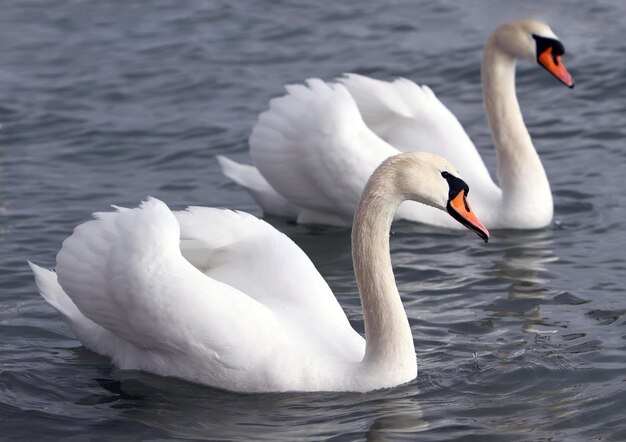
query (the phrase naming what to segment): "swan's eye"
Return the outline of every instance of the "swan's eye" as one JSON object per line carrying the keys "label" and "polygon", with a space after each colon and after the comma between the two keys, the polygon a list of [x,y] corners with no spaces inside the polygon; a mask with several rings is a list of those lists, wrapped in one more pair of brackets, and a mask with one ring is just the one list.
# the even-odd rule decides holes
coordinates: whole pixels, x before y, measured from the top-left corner
{"label": "swan's eye", "polygon": [[442,177],[446,179],[446,180],[452,175],[448,172],[446,171],[442,171],[444,172],[441,172]]}

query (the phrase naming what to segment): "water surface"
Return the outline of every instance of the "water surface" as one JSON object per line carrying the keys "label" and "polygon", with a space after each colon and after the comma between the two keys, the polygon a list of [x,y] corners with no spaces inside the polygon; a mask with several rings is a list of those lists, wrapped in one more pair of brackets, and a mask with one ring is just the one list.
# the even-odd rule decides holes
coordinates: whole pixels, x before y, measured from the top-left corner
{"label": "water surface", "polygon": [[[137,3],[33,0],[3,4],[0,22],[0,343],[0,433],[3,439],[41,438],[271,440],[626,440],[626,296],[624,148],[626,5],[602,0],[541,2],[487,1],[294,2],[165,2]],[[76,224],[113,204],[133,206],[150,194],[178,209],[191,204],[238,208],[262,215],[249,197],[220,174],[214,155],[225,154],[244,161],[247,156],[247,138],[257,116],[285,84],[314,76],[329,79],[348,71],[389,79],[402,75],[429,85],[459,118],[493,170],[495,158],[481,103],[479,60],[487,34],[505,20],[530,16],[548,21],[567,47],[566,62],[578,85],[570,91],[533,64],[519,63],[518,92],[524,115],[547,171],[555,195],[556,220],[549,228],[530,232],[496,231],[487,246],[469,232],[451,232],[405,223],[394,225],[391,243],[397,278],[413,331],[420,368],[419,377],[407,386],[365,394],[298,394],[242,395],[113,367],[108,360],[82,348],[54,310],[39,297],[25,259],[53,267],[55,253]],[[336,293],[355,329],[363,331],[362,318],[351,265],[348,230],[297,226],[280,219],[269,220],[306,250]]]}

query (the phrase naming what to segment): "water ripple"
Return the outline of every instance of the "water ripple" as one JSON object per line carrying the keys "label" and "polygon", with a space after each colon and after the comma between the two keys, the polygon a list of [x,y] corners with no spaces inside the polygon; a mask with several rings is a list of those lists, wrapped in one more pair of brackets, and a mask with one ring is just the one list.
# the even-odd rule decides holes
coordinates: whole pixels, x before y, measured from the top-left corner
{"label": "water ripple", "polygon": [[[3,4],[0,85],[0,334],[0,427],[3,437],[17,439],[49,438],[267,440],[622,440],[626,437],[624,373],[626,355],[625,260],[624,125],[624,6],[602,1],[547,2],[477,1],[328,3],[323,6],[278,0],[271,7],[242,2],[199,2],[183,6],[160,0],[150,5],[72,0],[60,7],[47,0]],[[239,395],[138,372],[116,370],[110,361],[83,349],[57,315],[38,295],[25,259],[51,266],[63,239],[91,213],[115,204],[131,206],[150,194],[180,208],[190,204],[223,206],[261,213],[249,197],[220,174],[214,154],[227,154],[239,160],[247,160],[247,139],[258,115],[286,84],[312,77],[332,78],[349,71],[390,79],[401,75],[430,86],[458,117],[493,171],[496,159],[481,103],[480,56],[487,33],[501,22],[522,16],[543,16],[566,43],[568,67],[578,82],[571,91],[525,61],[518,64],[517,89],[522,111],[550,179],[555,202],[555,222],[547,229],[523,232],[497,230],[487,246],[468,232],[452,232],[406,223],[394,223],[391,244],[397,280],[413,332],[420,369],[419,378],[405,386],[361,395],[328,393],[312,394]],[[349,230],[295,225],[281,219],[268,220],[302,246],[332,287],[356,330],[363,333],[363,319],[352,269]]]}

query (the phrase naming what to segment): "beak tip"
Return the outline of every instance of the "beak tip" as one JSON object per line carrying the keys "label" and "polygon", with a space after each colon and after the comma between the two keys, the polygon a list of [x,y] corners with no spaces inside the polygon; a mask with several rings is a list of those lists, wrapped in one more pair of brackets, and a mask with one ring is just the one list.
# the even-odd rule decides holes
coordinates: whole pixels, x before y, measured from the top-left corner
{"label": "beak tip", "polygon": [[573,89],[575,85],[575,81],[572,76],[568,74],[565,76],[561,77],[557,77],[564,85],[571,89]]}

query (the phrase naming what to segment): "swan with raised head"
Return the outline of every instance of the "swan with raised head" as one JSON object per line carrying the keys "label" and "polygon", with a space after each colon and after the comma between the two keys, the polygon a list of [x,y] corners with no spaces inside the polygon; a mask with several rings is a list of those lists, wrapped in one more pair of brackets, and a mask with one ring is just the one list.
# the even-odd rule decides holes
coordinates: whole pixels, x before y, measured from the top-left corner
{"label": "swan with raised head", "polygon": [[[256,167],[240,164],[223,157],[218,157],[224,173],[247,190],[267,214],[296,217],[298,222],[349,225],[365,182],[377,165],[386,158],[399,152],[411,150],[429,151],[455,160],[468,183],[473,189],[473,204],[489,228],[540,228],[549,224],[553,216],[553,200],[547,176],[524,123],[515,92],[515,67],[517,58],[534,60],[566,85],[573,88],[574,82],[562,63],[563,46],[549,27],[541,22],[526,20],[508,23],[495,30],[486,43],[482,67],[484,102],[497,154],[499,187],[494,182],[478,151],[454,115],[441,103],[430,89],[405,79],[385,82],[353,74],[345,76],[339,83],[326,83],[317,79],[308,80],[306,85],[286,86],[287,95],[272,100],[268,111],[261,114],[250,138],[250,154]],[[397,218],[452,228],[459,227],[450,218],[431,208],[408,202],[397,211]]]}
{"label": "swan with raised head", "polygon": [[152,198],[137,208],[95,214],[95,219],[78,226],[57,255],[56,273],[31,264],[40,294],[62,315],[80,341],[91,350],[109,356],[119,368],[143,370],[234,391],[247,392],[291,391],[366,391],[399,385],[417,377],[417,366],[411,330],[395,282],[389,252],[389,233],[395,209],[407,198],[443,210],[487,241],[489,234],[466,202],[469,189],[449,162],[433,154],[412,152],[398,155],[384,161],[368,181],[354,219],[352,236],[354,268],[362,303],[365,328],[365,341],[352,327],[330,289],[307,256],[286,236],[252,215],[220,209],[193,207],[174,213],[162,202]]}

